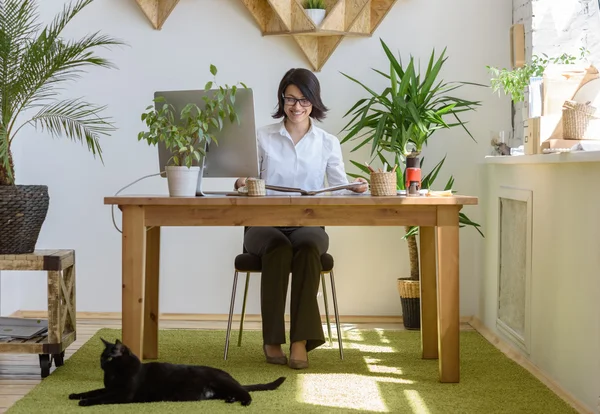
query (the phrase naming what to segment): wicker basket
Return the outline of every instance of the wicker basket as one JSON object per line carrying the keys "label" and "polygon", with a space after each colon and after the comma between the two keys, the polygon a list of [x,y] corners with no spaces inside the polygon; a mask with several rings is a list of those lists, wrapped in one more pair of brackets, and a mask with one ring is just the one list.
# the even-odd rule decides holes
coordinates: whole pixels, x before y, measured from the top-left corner
{"label": "wicker basket", "polygon": [[261,179],[259,179],[249,178],[246,182],[246,186],[248,191],[247,195],[250,196],[265,196],[266,194],[265,180]]}
{"label": "wicker basket", "polygon": [[594,116],[596,109],[593,105],[592,107],[588,102],[584,104],[573,101],[565,101],[562,112],[563,132],[563,139],[569,139],[578,140],[585,139],[586,132],[589,126],[589,123],[592,118],[598,119]]}
{"label": "wicker basket", "polygon": [[401,301],[403,318],[403,323],[406,329],[413,329],[417,330],[420,329],[420,283],[418,280],[402,279],[398,279],[397,286]]}
{"label": "wicker basket", "polygon": [[19,185],[15,186],[0,186],[0,254],[27,254],[33,252],[43,223],[47,214],[49,202],[48,187],[40,185]]}
{"label": "wicker basket", "polygon": [[392,196],[397,195],[397,177],[395,172],[371,172],[370,176],[370,180],[371,196]]}

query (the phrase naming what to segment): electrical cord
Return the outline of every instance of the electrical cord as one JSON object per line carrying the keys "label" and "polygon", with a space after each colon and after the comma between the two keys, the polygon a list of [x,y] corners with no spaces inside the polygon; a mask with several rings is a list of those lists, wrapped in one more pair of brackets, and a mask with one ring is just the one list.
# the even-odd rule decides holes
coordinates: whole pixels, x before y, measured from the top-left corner
{"label": "electrical cord", "polygon": [[[122,191],[142,180],[148,178],[159,175],[164,174],[164,170],[163,172],[147,175],[138,179],[117,191],[114,196],[116,196]],[[111,212],[113,224],[115,228],[116,228],[118,232],[122,233],[122,230],[119,229],[115,221],[114,210],[114,205],[115,204],[111,205]],[[149,230],[150,228],[146,229]]]}

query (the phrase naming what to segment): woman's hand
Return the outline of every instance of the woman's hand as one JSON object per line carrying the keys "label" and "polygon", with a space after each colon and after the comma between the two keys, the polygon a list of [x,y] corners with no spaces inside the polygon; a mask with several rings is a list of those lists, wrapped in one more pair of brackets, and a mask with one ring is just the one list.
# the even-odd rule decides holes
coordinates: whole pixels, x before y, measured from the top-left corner
{"label": "woman's hand", "polygon": [[361,193],[365,192],[368,188],[368,184],[367,180],[361,177],[357,177],[354,181],[355,182],[360,182],[364,183],[364,185],[356,186],[351,188],[351,191],[358,193]]}
{"label": "woman's hand", "polygon": [[236,190],[240,188],[245,186],[246,184],[246,177],[241,177],[236,180],[234,184],[234,187]]}

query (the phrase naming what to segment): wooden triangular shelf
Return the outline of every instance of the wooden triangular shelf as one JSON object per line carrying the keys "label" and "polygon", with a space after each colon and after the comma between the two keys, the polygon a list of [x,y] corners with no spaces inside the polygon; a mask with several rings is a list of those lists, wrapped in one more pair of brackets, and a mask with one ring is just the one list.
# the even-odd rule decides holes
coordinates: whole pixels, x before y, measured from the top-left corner
{"label": "wooden triangular shelf", "polygon": [[335,5],[328,11],[326,17],[321,24],[320,29],[322,30],[341,31],[341,32],[345,31],[345,16],[346,2],[342,1],[337,1]]}
{"label": "wooden triangular shelf", "polygon": [[261,33],[281,33],[289,31],[291,29],[286,26],[283,21],[267,1],[245,0],[241,0],[242,2],[250,12],[261,29]]}
{"label": "wooden triangular shelf", "polygon": [[[285,35],[293,37],[306,56],[315,71],[320,71],[324,64],[329,58],[345,36],[371,36],[397,0],[324,0],[326,11],[326,16],[320,25],[315,25],[303,8],[304,0],[240,0],[249,11],[257,23],[263,35]],[[159,31],[180,0],[135,0],[155,29]]]}
{"label": "wooden triangular shelf", "polygon": [[344,37],[341,35],[320,36],[308,35],[293,35],[293,37],[308,59],[315,71],[320,71],[320,70]]}
{"label": "wooden triangular shelf", "polygon": [[179,2],[179,0],[135,0],[155,29],[160,30],[168,17]]}
{"label": "wooden triangular shelf", "polygon": [[324,0],[326,11],[326,17],[318,26],[313,23],[303,8],[304,0],[241,0],[254,18],[264,36],[283,35],[292,36],[307,58],[315,71],[320,71],[325,63],[345,36],[371,36],[397,0]]}
{"label": "wooden triangular shelf", "polygon": [[397,0],[371,0],[370,9],[370,19],[371,17],[370,27],[371,33],[373,33],[387,14],[396,1]]}

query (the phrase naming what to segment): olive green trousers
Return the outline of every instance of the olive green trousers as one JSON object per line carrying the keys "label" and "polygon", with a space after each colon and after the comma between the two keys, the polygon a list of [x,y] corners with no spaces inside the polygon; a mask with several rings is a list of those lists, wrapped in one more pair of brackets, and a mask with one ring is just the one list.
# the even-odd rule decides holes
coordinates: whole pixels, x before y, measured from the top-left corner
{"label": "olive green trousers", "polygon": [[292,279],[290,309],[290,343],[307,340],[306,349],[309,351],[325,343],[317,299],[322,267],[321,262],[321,255],[326,252],[329,246],[329,238],[323,227],[249,227],[245,233],[244,246],[248,252],[261,257],[262,265],[261,288],[261,309],[263,340],[266,345],[286,344],[284,313],[290,273]]}

